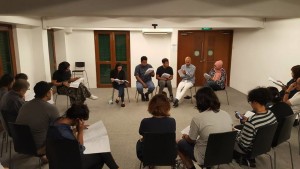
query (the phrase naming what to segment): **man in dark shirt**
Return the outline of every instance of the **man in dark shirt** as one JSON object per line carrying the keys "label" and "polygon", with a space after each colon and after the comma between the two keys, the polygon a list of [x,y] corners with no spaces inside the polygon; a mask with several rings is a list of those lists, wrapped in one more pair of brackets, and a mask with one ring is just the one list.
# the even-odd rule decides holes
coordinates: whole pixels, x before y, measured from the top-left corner
{"label": "man in dark shirt", "polygon": [[[150,94],[154,91],[155,87],[152,81],[152,77],[154,77],[154,71],[149,69],[153,69],[151,65],[147,63],[147,58],[146,56],[142,56],[141,59],[141,64],[137,65],[135,69],[135,73],[134,74],[137,80],[136,82],[136,86],[137,90],[141,96],[142,101],[149,101],[149,94]],[[145,93],[143,93],[143,88],[148,88],[148,91]]]}
{"label": "man in dark shirt", "polygon": [[0,105],[2,113],[7,117],[3,117],[6,118],[7,122],[12,122],[14,123],[18,115],[19,110],[21,107],[25,102],[24,98],[25,96],[26,91],[29,89],[29,83],[25,80],[17,80],[13,85],[12,90],[11,90],[2,97]]}
{"label": "man in dark shirt", "polygon": [[173,98],[172,87],[171,81],[173,78],[173,71],[172,67],[169,66],[169,62],[167,58],[163,58],[162,61],[163,65],[157,68],[156,74],[156,78],[158,81],[159,90],[159,94],[161,94],[165,86],[166,88],[167,86],[169,93],[171,102],[172,100],[173,102]]}

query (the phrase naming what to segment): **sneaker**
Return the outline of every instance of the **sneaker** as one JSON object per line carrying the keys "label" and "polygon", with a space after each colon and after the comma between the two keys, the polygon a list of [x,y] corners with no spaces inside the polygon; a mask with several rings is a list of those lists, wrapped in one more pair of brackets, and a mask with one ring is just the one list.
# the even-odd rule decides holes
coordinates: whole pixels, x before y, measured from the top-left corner
{"label": "sneaker", "polygon": [[204,76],[206,80],[210,80],[211,78],[211,76],[209,74],[205,73],[204,72]]}
{"label": "sneaker", "polygon": [[149,93],[147,93],[149,92],[145,93],[145,100],[148,101],[149,101]]}
{"label": "sneaker", "polygon": [[89,99],[96,100],[98,99],[98,97],[94,95],[91,95],[89,98]]}
{"label": "sneaker", "polygon": [[175,99],[173,106],[175,108],[179,106],[178,102],[180,101],[177,99]]}

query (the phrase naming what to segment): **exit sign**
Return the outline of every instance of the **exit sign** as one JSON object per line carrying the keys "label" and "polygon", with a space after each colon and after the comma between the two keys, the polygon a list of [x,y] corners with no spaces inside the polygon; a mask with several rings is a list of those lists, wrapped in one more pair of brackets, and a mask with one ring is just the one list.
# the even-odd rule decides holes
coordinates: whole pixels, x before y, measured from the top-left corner
{"label": "exit sign", "polygon": [[200,29],[203,30],[208,31],[213,29],[210,27],[204,27]]}

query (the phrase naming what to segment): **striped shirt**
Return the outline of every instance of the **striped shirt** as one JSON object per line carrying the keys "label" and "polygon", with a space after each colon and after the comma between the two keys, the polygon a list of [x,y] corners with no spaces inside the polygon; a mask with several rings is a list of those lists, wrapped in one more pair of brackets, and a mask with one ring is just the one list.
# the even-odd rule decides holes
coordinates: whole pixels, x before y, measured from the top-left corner
{"label": "striped shirt", "polygon": [[269,110],[268,109],[267,113],[261,114],[256,114],[248,118],[248,120],[246,121],[242,130],[239,134],[237,138],[237,139],[239,146],[241,149],[249,152],[252,151],[252,146],[256,135],[257,129],[263,126],[277,122],[276,119],[276,118],[273,113]]}

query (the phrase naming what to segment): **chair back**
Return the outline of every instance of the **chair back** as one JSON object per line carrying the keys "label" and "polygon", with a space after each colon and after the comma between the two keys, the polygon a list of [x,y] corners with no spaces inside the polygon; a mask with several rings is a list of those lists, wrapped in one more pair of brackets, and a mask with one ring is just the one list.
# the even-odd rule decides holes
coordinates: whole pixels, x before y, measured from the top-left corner
{"label": "chair back", "polygon": [[11,133],[9,127],[8,126],[8,122],[6,117],[5,119],[6,115],[6,114],[1,111],[0,112],[0,117],[1,123],[5,131],[8,133],[9,137],[11,137]]}
{"label": "chair back", "polygon": [[175,133],[145,133],[143,137],[143,141],[144,145],[143,150],[143,162],[144,166],[171,166],[175,165],[175,160],[177,156],[176,142],[175,140],[176,138]]}
{"label": "chair back", "polygon": [[277,128],[278,123],[277,122],[272,124],[263,126],[257,129],[257,131],[253,145],[252,152],[249,154],[250,158],[253,158],[259,155],[264,154],[270,151],[274,135]]}
{"label": "chair back", "polygon": [[82,169],[81,158],[78,142],[75,140],[60,139],[60,140],[47,139],[46,144],[46,155],[48,159],[49,163],[49,169]]}
{"label": "chair back", "polygon": [[280,144],[290,139],[292,127],[295,120],[297,114],[292,114],[292,115],[285,117],[278,126],[278,127],[276,131],[275,138],[274,136],[272,147],[275,147]]}
{"label": "chair back", "polygon": [[237,131],[229,131],[231,132],[216,133],[210,134],[208,139],[206,151],[205,153],[204,164],[205,167],[210,167],[215,165],[226,164],[231,163],[233,158],[233,153],[235,141],[237,133]]}
{"label": "chair back", "polygon": [[9,122],[9,128],[10,128],[13,140],[14,148],[17,153],[36,156],[42,156],[37,154],[37,150],[32,134],[29,126],[28,125],[24,125],[12,123]]}
{"label": "chair back", "polygon": [[85,67],[85,62],[75,62],[75,70],[76,68],[80,68],[84,69]]}

